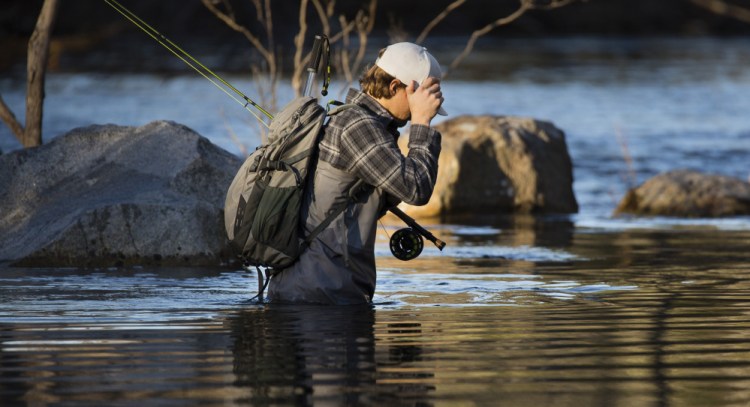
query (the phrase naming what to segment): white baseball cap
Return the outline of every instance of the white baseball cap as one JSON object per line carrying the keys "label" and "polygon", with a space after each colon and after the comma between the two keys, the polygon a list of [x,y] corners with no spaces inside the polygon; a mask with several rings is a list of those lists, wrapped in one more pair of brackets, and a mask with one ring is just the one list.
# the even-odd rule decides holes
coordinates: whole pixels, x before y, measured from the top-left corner
{"label": "white baseball cap", "polygon": [[[439,64],[435,58],[428,52],[426,48],[409,42],[403,42],[389,45],[383,53],[374,63],[387,73],[407,85],[414,81],[421,85],[423,81],[429,77],[435,77],[439,79],[442,77],[442,72]],[[441,106],[437,113],[444,116],[448,114]]]}

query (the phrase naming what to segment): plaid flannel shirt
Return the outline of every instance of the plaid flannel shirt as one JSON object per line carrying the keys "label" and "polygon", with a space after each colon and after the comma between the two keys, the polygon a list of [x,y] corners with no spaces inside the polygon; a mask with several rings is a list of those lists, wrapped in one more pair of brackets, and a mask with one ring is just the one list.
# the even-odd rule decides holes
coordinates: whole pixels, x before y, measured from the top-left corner
{"label": "plaid flannel shirt", "polygon": [[441,134],[428,126],[411,124],[409,132],[408,156],[403,156],[396,142],[399,136],[398,127],[405,126],[405,122],[394,119],[387,110],[374,99],[358,90],[350,89],[346,99],[348,103],[356,104],[363,109],[354,108],[343,111],[337,115],[333,116],[327,127],[319,146],[321,159],[338,168],[354,174],[368,184],[381,189],[396,198],[409,204],[422,205],[427,203],[432,193],[437,177],[438,158],[441,147]]}

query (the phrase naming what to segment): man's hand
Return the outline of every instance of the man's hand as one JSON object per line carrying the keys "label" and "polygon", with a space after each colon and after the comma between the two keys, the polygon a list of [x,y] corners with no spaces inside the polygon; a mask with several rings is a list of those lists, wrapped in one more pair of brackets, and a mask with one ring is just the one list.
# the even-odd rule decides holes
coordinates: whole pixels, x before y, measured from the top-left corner
{"label": "man's hand", "polygon": [[440,79],[433,77],[429,77],[423,82],[421,86],[414,81],[410,84],[408,84],[406,89],[409,106],[411,114],[411,123],[429,126],[432,119],[437,113],[444,100],[440,85]]}

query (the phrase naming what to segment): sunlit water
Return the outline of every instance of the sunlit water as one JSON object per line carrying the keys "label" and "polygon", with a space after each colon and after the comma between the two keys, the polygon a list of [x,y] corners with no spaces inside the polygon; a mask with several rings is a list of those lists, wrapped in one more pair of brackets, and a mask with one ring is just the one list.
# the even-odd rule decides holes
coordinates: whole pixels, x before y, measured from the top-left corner
{"label": "sunlit water", "polygon": [[[638,181],[668,169],[688,167],[747,179],[750,128],[746,120],[750,103],[750,40],[591,41],[583,40],[509,44],[495,55],[478,54],[473,68],[481,82],[458,76],[444,85],[450,114],[513,114],[549,120],[565,131],[575,167],[575,190],[582,212],[571,217],[501,217],[427,226],[449,245],[442,253],[428,243],[419,259],[403,263],[390,255],[386,239],[398,226],[387,221],[377,237],[378,285],[374,306],[361,308],[268,305],[249,301],[258,286],[254,275],[235,269],[0,269],[0,405],[67,406],[218,405],[386,405],[747,406],[750,400],[750,218],[719,219],[611,218],[610,213],[628,185],[628,168],[620,145],[627,144]],[[60,74],[49,77],[45,130],[48,138],[80,125],[95,123],[142,124],[159,118],[183,122],[231,151],[239,151],[226,129],[231,128],[251,147],[258,143],[254,125],[247,114],[201,78],[142,75]],[[18,113],[23,91],[14,80],[0,78],[0,92]],[[17,148],[5,129],[0,130],[0,146],[6,151]],[[253,89],[247,78],[232,78],[242,88]]]}
{"label": "sunlit water", "polygon": [[750,268],[746,252],[750,239],[749,231],[679,230],[585,231],[558,224],[550,236],[539,223],[532,228],[502,225],[497,233],[453,227],[440,230],[450,246],[444,254],[432,249],[407,264],[386,255],[385,232],[380,236],[378,293],[373,307],[332,307],[263,305],[247,301],[257,282],[251,274],[233,270],[173,269],[95,270],[4,269],[0,278],[0,395],[3,405],[168,405],[183,406],[301,404],[346,405],[513,405],[687,406],[746,405],[750,402]]}

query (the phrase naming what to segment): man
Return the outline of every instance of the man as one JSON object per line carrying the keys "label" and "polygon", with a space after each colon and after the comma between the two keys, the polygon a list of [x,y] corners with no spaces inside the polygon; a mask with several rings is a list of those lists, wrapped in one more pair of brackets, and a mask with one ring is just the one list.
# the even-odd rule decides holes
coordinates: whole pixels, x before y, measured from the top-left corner
{"label": "man", "polygon": [[[427,204],[435,185],[441,135],[429,126],[436,113],[447,114],[441,107],[443,100],[440,84],[441,69],[435,58],[423,47],[410,43],[396,43],[382,50],[374,65],[360,79],[361,91],[350,89],[346,99],[347,103],[358,105],[333,115],[320,141],[318,162],[310,187],[306,192],[301,214],[307,236],[336,208],[342,205],[347,207],[313,241],[297,262],[271,279],[269,290],[269,300],[276,302],[300,302],[330,304],[359,304],[371,302],[374,293],[376,278],[374,249],[377,221],[390,207],[402,201],[415,205]],[[408,156],[403,156],[397,145],[398,129],[410,121]],[[349,192],[353,185],[366,187]]]}

